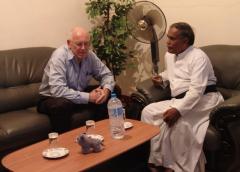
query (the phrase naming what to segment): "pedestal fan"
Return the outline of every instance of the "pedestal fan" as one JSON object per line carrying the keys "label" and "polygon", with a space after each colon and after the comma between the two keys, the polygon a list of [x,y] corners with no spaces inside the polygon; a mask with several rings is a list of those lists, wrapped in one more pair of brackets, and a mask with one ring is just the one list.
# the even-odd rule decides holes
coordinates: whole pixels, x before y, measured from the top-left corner
{"label": "pedestal fan", "polygon": [[151,45],[151,56],[153,68],[152,69],[153,74],[157,74],[159,71],[159,51],[158,42],[164,35],[165,34],[167,25],[165,16],[161,9],[155,4],[151,2],[147,1],[139,1],[134,3],[132,9],[128,12],[127,19],[127,25],[133,37],[137,40],[143,43],[146,43]]}

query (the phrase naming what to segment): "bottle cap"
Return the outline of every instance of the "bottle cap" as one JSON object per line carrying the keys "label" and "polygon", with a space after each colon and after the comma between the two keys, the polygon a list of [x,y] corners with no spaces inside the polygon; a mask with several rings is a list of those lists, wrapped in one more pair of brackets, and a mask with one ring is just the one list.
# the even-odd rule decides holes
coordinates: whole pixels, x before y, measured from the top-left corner
{"label": "bottle cap", "polygon": [[112,92],[111,95],[111,97],[116,97],[116,93]]}

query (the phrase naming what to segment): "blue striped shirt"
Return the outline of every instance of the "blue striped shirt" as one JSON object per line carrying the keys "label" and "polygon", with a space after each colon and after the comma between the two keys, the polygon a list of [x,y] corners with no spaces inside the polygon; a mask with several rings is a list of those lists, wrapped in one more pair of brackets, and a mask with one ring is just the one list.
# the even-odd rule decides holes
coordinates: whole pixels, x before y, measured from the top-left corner
{"label": "blue striped shirt", "polygon": [[106,88],[112,91],[115,84],[113,76],[111,72],[103,62],[91,51],[89,51],[88,56],[82,60],[80,64],[76,61],[71,50],[69,49],[67,43],[54,51],[45,68],[42,80],[42,84],[40,85],[39,92],[42,95],[46,96],[59,97],[63,97],[72,101],[77,104],[84,104],[88,103],[89,99],[89,93],[84,92],[85,88],[89,85],[90,80],[93,78],[100,82],[101,87]]}

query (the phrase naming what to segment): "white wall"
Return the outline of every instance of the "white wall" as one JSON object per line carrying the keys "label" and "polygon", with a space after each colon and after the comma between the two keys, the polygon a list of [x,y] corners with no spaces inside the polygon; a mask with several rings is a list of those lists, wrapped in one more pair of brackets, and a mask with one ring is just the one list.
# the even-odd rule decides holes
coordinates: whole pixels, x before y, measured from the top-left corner
{"label": "white wall", "polygon": [[1,22],[0,31],[0,49],[6,49],[26,47],[33,46],[50,46],[57,47],[63,43],[66,39],[67,34],[72,27],[76,25],[82,25],[87,27],[85,28],[90,28],[89,22],[87,16],[85,12],[85,1],[81,0],[0,0],[0,24]]}
{"label": "white wall", "polygon": [[184,21],[188,22],[192,25],[195,30],[196,38],[196,45],[199,46],[213,44],[215,43],[220,44],[240,44],[240,36],[239,32],[240,28],[239,18],[240,14],[240,0],[180,0],[176,1],[172,0],[166,0],[162,1],[156,0],[155,1],[161,8],[165,14],[167,18],[167,22],[170,24],[177,21]]}
{"label": "white wall", "polygon": [[[87,0],[7,0],[0,0],[0,50],[36,46],[48,46],[57,47],[66,41],[66,35],[73,26],[78,25],[84,26],[88,28],[92,27],[85,12],[85,3]],[[180,21],[184,21],[190,23],[194,28],[196,35],[196,40],[195,45],[200,46],[212,44],[240,44],[240,36],[239,32],[240,28],[239,18],[240,14],[240,0],[157,0],[150,0],[160,7],[166,16],[168,25]],[[123,72],[122,76],[118,77],[118,83],[126,94],[132,91],[135,87],[136,83],[148,77],[149,77],[151,69],[150,60],[150,54],[149,45],[136,43],[131,46],[139,51],[139,57],[131,60],[136,64],[135,67],[129,67],[127,71]],[[160,42],[160,51],[161,59],[166,50],[165,42],[166,36]],[[126,75],[128,79],[126,81]]]}

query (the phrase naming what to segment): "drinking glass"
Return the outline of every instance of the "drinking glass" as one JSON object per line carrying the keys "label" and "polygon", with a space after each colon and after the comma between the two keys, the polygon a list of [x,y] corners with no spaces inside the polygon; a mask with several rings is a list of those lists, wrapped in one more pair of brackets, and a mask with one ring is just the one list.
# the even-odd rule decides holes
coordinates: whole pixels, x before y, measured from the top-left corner
{"label": "drinking glass", "polygon": [[58,133],[57,132],[53,132],[48,134],[49,144],[50,149],[56,149],[58,146]]}
{"label": "drinking glass", "polygon": [[86,134],[88,135],[95,134],[95,121],[93,120],[87,120],[85,124],[86,124]]}

